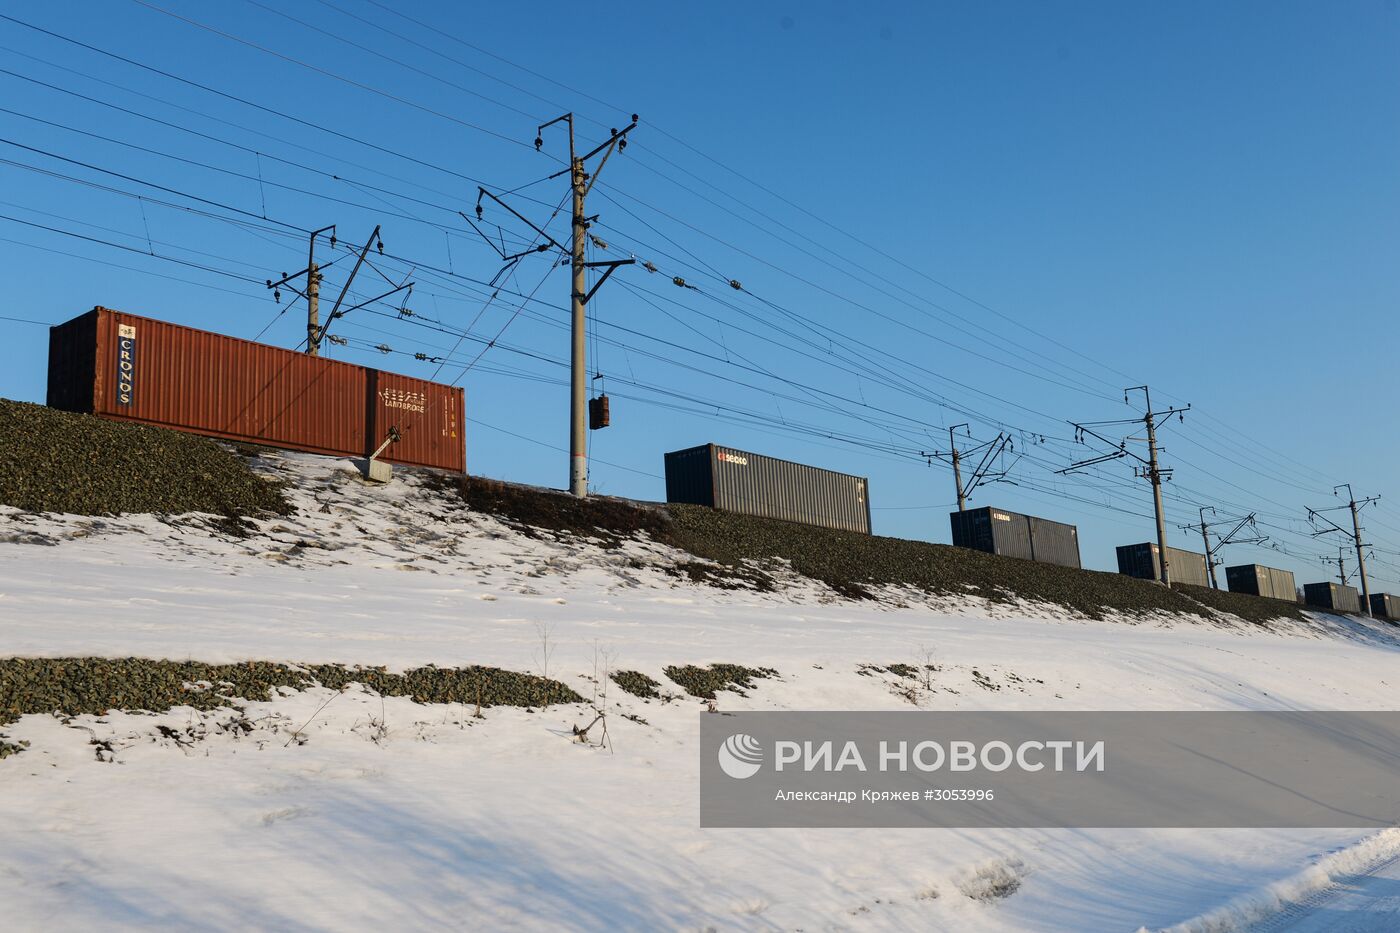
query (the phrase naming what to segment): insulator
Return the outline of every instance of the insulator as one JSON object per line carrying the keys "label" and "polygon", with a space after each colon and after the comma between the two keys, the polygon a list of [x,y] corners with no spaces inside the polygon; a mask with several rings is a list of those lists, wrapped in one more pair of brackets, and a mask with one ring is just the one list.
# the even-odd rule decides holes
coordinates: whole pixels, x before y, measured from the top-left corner
{"label": "insulator", "polygon": [[731,279],[728,284],[733,289],[738,290],[742,290],[742,284],[737,280]]}
{"label": "insulator", "polygon": [[410,317],[414,316],[415,312],[410,309],[406,307],[400,310],[400,316],[405,317]]}
{"label": "insulator", "polygon": [[483,207],[479,202],[476,206],[476,215],[479,221],[481,221],[483,217]]}
{"label": "insulator", "polygon": [[542,137],[537,135],[534,141],[534,145],[537,151],[541,150],[543,143]]}
{"label": "insulator", "polygon": [[625,136],[620,139],[618,143],[618,147],[619,151],[623,151],[627,146],[627,139]]}
{"label": "insulator", "polygon": [[414,353],[415,360],[422,361],[427,361],[428,358],[426,354],[421,352]]}
{"label": "insulator", "polygon": [[382,238],[378,240],[377,247],[378,252],[382,255],[384,252],[384,246]]}
{"label": "insulator", "polygon": [[274,288],[274,298],[276,302],[280,303],[280,290]]}
{"label": "insulator", "polygon": [[329,241],[330,246],[333,250],[337,244],[337,239],[335,235],[336,234],[332,234]]}
{"label": "insulator", "polygon": [[272,288],[272,280],[267,278],[266,283],[266,287],[271,288]]}
{"label": "insulator", "polygon": [[683,278],[678,276],[673,278],[673,282],[676,286],[681,287],[687,287],[687,284]]}
{"label": "insulator", "polygon": [[380,344],[374,348],[383,354],[387,354],[392,352],[392,348],[384,344]]}
{"label": "insulator", "polygon": [[614,128],[616,127],[610,128],[610,135],[615,136],[616,136],[618,132],[616,128]]}
{"label": "insulator", "polygon": [[631,116],[631,122],[636,123],[638,122],[639,118],[637,114],[633,113]]}
{"label": "insulator", "polygon": [[658,270],[656,266],[650,261],[645,261],[642,265],[643,268],[650,273],[656,273]]}

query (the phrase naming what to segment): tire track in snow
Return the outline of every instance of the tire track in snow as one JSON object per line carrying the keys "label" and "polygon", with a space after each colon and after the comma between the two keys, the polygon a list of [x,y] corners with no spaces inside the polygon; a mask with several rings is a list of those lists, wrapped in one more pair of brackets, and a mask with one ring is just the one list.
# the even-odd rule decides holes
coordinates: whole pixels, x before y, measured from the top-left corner
{"label": "tire track in snow", "polygon": [[1377,931],[1400,930],[1400,829],[1389,827],[1355,844],[1317,859],[1315,863],[1289,877],[1241,895],[1210,911],[1163,929],[1160,933],[1315,933],[1319,931]]}
{"label": "tire track in snow", "polygon": [[1249,933],[1320,933],[1325,930],[1334,933],[1364,933],[1400,930],[1400,854],[1396,854],[1366,872],[1337,878],[1332,883],[1284,909],[1273,917],[1249,927]]}

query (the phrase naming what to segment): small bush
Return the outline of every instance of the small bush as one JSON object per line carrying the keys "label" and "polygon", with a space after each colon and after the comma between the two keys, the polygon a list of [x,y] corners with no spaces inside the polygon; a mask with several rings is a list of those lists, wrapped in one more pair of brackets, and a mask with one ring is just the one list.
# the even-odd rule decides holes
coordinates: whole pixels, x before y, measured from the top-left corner
{"label": "small bush", "polygon": [[635,696],[646,699],[661,698],[660,685],[661,683],[638,671],[625,670],[612,672],[611,678],[624,691]]}
{"label": "small bush", "polygon": [[664,672],[667,677],[680,686],[690,695],[706,699],[715,699],[716,691],[727,690],[743,695],[745,689],[752,688],[754,680],[777,676],[777,671],[770,668],[749,668],[732,664],[713,664],[706,668],[690,665],[665,667]]}

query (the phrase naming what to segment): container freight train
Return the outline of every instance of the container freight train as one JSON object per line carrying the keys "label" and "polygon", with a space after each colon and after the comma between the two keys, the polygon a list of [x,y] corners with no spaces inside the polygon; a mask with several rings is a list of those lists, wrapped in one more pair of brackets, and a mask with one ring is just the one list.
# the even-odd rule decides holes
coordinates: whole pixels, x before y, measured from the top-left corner
{"label": "container freight train", "polygon": [[980,550],[989,553],[1076,568],[1081,568],[1079,547],[1076,526],[989,507],[950,513],[954,546]]}
{"label": "container freight train", "polygon": [[1400,621],[1400,597],[1382,593],[1376,593],[1370,595],[1370,604],[1371,614],[1376,617],[1383,617],[1390,620]]}
{"label": "container freight train", "polygon": [[[1116,549],[1119,573],[1141,579],[1160,580],[1159,545],[1148,543],[1120,546]],[[1174,584],[1186,584],[1205,587],[1211,586],[1205,555],[1168,546],[1167,550],[1169,579]]]}
{"label": "container freight train", "polygon": [[110,419],[155,425],[224,439],[337,456],[366,457],[396,434],[380,458],[391,463],[465,471],[464,394],[462,389],[98,307],[50,330],[47,405]]}
{"label": "container freight train", "polygon": [[708,444],[664,454],[667,502],[700,505],[755,516],[869,534],[871,530],[868,479],[714,445]]}
{"label": "container freight train", "polygon": [[1229,591],[1289,601],[1298,602],[1294,575],[1287,571],[1252,564],[1226,567],[1227,584]]}
{"label": "container freight train", "polygon": [[1336,611],[1359,613],[1361,609],[1360,594],[1355,587],[1336,583],[1323,582],[1304,584],[1305,603],[1310,606]]}

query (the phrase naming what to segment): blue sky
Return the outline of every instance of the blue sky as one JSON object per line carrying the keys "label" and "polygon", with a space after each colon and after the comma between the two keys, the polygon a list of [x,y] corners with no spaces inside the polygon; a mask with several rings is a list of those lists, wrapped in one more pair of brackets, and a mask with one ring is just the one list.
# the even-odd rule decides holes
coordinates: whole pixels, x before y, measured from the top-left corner
{"label": "blue sky", "polygon": [[[976,441],[1011,432],[1024,456],[971,501],[1078,523],[1087,567],[1112,568],[1114,545],[1150,539],[1150,490],[1120,461],[1075,478],[1053,472],[1093,450],[1074,445],[1068,421],[1131,417],[1121,389],[1148,382],[1158,403],[1194,406],[1164,430],[1171,544],[1199,548],[1178,526],[1213,504],[1222,517],[1257,510],[1278,549],[1237,546],[1225,558],[1292,568],[1302,583],[1327,578],[1332,541],[1309,538],[1304,508],[1335,505],[1334,483],[1386,497],[1366,514],[1380,588],[1400,592],[1400,489],[1395,482],[1400,210],[1400,10],[1396,3],[938,4],[617,4],[584,13],[559,5],[427,3],[83,1],[2,12],[147,68],[0,19],[5,54],[0,255],[9,291],[5,317],[57,323],[98,304],[292,347],[304,332],[304,310],[275,304],[260,281],[304,263],[306,230],[337,223],[342,248],[383,224],[385,278],[414,280],[415,327],[382,307],[340,321],[338,357],[465,385],[471,418],[467,459],[472,472],[558,487],[567,481],[566,272],[539,255],[517,267],[494,303],[486,300],[500,262],[455,211],[473,209],[477,182],[518,191],[510,203],[541,223],[563,196],[557,131],[534,152],[535,125],[571,108],[584,143],[640,114],[630,148],[609,162],[591,198],[597,259],[635,257],[659,269],[624,268],[598,293],[590,361],[613,400],[614,427],[592,434],[593,485],[604,493],[660,499],[663,451],[711,441],[870,476],[877,532],[947,542],[951,473],[916,454],[947,447],[947,425],[969,421]],[[0,319],[8,350],[0,396],[43,400],[47,331],[35,324]],[[513,243],[531,232],[495,208],[485,218]],[[327,291],[339,290],[348,260],[327,270]],[[372,272],[354,284],[364,298],[382,279]],[[440,371],[410,354],[451,357]]]}

